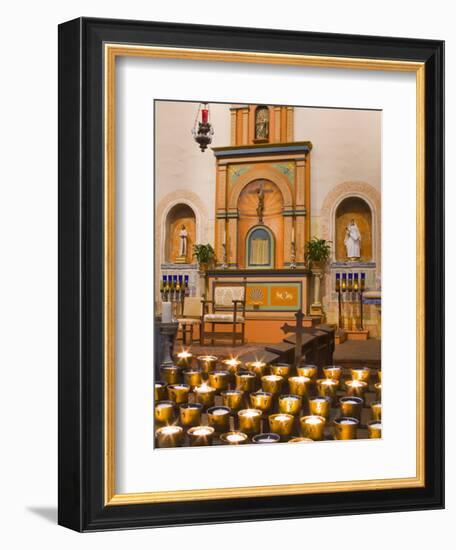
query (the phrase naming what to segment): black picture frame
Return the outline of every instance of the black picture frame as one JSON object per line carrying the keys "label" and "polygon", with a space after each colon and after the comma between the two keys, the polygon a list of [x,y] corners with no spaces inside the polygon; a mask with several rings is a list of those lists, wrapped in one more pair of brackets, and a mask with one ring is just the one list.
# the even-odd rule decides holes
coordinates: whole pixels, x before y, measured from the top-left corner
{"label": "black picture frame", "polygon": [[[295,518],[444,508],[444,498],[444,42],[436,40],[314,33],[276,30],[101,19],[81,18],[59,25],[59,403],[58,524],[78,531],[84,531]],[[104,506],[103,405],[103,199],[103,44],[107,42],[311,55],[417,61],[425,63],[426,98],[425,103],[425,258],[425,488],[382,490],[169,503]]]}

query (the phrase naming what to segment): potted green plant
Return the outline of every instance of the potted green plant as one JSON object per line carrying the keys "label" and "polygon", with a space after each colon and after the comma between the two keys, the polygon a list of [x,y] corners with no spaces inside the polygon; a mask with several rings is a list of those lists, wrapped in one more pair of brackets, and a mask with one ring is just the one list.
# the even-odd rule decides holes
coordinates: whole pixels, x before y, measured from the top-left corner
{"label": "potted green plant", "polygon": [[331,250],[331,241],[314,237],[305,243],[305,260],[310,270],[323,270],[325,265],[328,260],[330,256]]}
{"label": "potted green plant", "polygon": [[215,260],[215,251],[210,244],[194,244],[193,247],[193,257],[197,260],[199,271],[205,271],[214,264]]}

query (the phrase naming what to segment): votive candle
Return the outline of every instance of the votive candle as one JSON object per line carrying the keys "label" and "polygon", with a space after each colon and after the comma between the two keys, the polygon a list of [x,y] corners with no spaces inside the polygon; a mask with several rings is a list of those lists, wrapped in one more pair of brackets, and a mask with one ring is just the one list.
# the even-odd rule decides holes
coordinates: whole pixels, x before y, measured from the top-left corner
{"label": "votive candle", "polygon": [[325,366],[327,367],[323,367],[323,371],[325,378],[329,379],[340,380],[340,379],[342,372],[342,368],[339,366]]}
{"label": "votive candle", "polygon": [[300,424],[302,436],[309,438],[315,441],[319,441],[323,439],[324,433],[325,422],[325,418],[321,416],[309,415],[300,418]]}
{"label": "votive candle", "polygon": [[177,353],[177,355],[176,364],[181,367],[185,367],[187,368],[191,366],[191,364],[193,356],[188,350],[182,350],[181,352]]}
{"label": "votive candle", "polygon": [[363,367],[361,368],[355,368],[351,369],[351,373],[353,381],[354,380],[360,380],[369,383],[371,373],[371,369],[368,367]]}
{"label": "votive candle", "polygon": [[179,410],[179,421],[182,426],[188,427],[197,426],[201,424],[201,417],[203,409],[203,405],[199,403],[185,403],[180,405]]}
{"label": "votive candle", "polygon": [[294,416],[290,414],[278,413],[269,416],[269,425],[271,432],[276,433],[280,436],[281,440],[287,440],[290,436],[292,432],[293,428],[294,420]]}
{"label": "votive candle", "polygon": [[190,386],[186,384],[172,384],[167,386],[168,396],[169,400],[173,401],[177,404],[185,403],[188,402],[188,398],[190,390]]}
{"label": "votive candle", "polygon": [[296,369],[298,376],[304,376],[309,378],[313,381],[315,381],[318,375],[318,367],[315,365],[302,364],[302,365],[297,366]]}
{"label": "votive candle", "polygon": [[154,398],[155,402],[159,401],[166,400],[167,395],[167,391],[166,388],[167,384],[164,382],[155,382],[154,391]]}
{"label": "votive candle", "polygon": [[202,371],[199,369],[188,369],[183,371],[183,373],[184,383],[189,385],[192,389],[202,384]]}
{"label": "votive candle", "polygon": [[196,401],[206,407],[212,407],[214,404],[216,389],[206,384],[202,384],[194,389],[194,393],[196,398]]}
{"label": "votive candle", "polygon": [[210,386],[215,388],[219,392],[225,390],[229,388],[230,379],[231,375],[228,371],[214,371],[209,373],[209,382]]}
{"label": "votive candle", "polygon": [[290,394],[297,395],[302,397],[308,395],[309,391],[309,387],[311,382],[310,378],[303,376],[295,376],[288,379]]}
{"label": "votive candle", "polygon": [[255,374],[249,371],[241,371],[235,374],[236,384],[236,389],[240,390],[244,392],[251,392],[255,391],[257,383],[257,378]]}
{"label": "votive candle", "polygon": [[165,401],[160,401],[155,404],[154,412],[155,414],[155,420],[159,423],[163,423],[170,424],[174,420],[175,414],[175,406],[173,402],[168,400],[163,400]]}
{"label": "votive candle", "polygon": [[330,415],[331,398],[324,396],[318,396],[309,399],[309,409],[310,415],[322,416],[326,419],[328,419]]}
{"label": "votive candle", "polygon": [[177,447],[181,445],[183,438],[183,428],[179,426],[174,425],[170,426],[166,426],[156,429],[156,436],[157,446],[160,448]]}
{"label": "votive candle", "polygon": [[281,392],[283,381],[283,377],[278,375],[270,374],[271,375],[266,375],[261,378],[261,383],[263,391],[271,393],[275,396]]}
{"label": "votive candle", "polygon": [[181,376],[181,368],[175,365],[162,365],[160,368],[161,378],[165,383],[170,384],[175,384],[180,382]]}
{"label": "votive candle", "polygon": [[321,379],[317,380],[317,384],[318,394],[321,396],[330,397],[333,402],[335,398],[337,391],[339,387],[339,381],[335,379],[330,378]]}
{"label": "votive candle", "polygon": [[362,407],[364,402],[362,398],[354,396],[346,396],[339,399],[341,415],[343,417],[349,417],[356,418],[359,422],[361,419]]}
{"label": "votive candle", "polygon": [[377,420],[373,420],[368,423],[368,437],[371,438],[381,438],[382,436],[382,426],[381,422]]}
{"label": "votive candle", "polygon": [[217,362],[217,357],[212,355],[202,355],[197,357],[198,366],[202,371],[204,375],[208,375],[211,372],[215,370]]}
{"label": "votive candle", "polygon": [[345,382],[347,390],[347,394],[350,396],[354,396],[364,398],[364,394],[368,387],[368,385],[366,382],[359,380],[349,380]]}
{"label": "votive candle", "polygon": [[335,439],[340,440],[349,440],[356,439],[357,435],[357,430],[359,422],[356,418],[350,417],[341,417],[334,420],[335,434]]}
{"label": "votive candle", "polygon": [[230,425],[229,426],[230,420],[231,408],[219,406],[215,406],[208,409],[207,413],[208,421],[209,426],[213,427],[217,433],[223,433],[229,431]]}
{"label": "votive candle", "polygon": [[273,394],[269,392],[259,391],[250,394],[250,403],[253,408],[261,410],[263,413],[268,411],[272,408],[273,402]]}
{"label": "votive candle", "polygon": [[293,395],[280,395],[278,403],[279,408],[279,412],[282,413],[290,414],[294,416],[298,415],[300,413],[302,406],[302,397],[298,395]]}
{"label": "votive candle", "polygon": [[275,433],[262,433],[256,435],[252,437],[252,442],[256,444],[263,444],[276,443],[280,442],[280,435]]}
{"label": "votive candle", "polygon": [[286,380],[290,377],[291,371],[291,366],[290,364],[282,363],[277,363],[279,364],[275,364],[271,365],[271,374],[275,375],[282,376],[284,380]]}
{"label": "votive candle", "polygon": [[234,390],[228,390],[221,392],[221,394],[223,405],[229,408],[235,412],[242,408],[243,396],[244,395],[242,391],[233,389]]}
{"label": "votive candle", "polygon": [[214,428],[209,426],[196,426],[191,428],[187,432],[190,446],[203,446],[212,445],[214,432],[215,432]]}
{"label": "votive candle", "polygon": [[373,402],[371,405],[372,415],[372,419],[377,421],[381,421],[382,417],[382,403],[377,401],[378,402]]}
{"label": "votive candle", "polygon": [[230,445],[235,445],[244,444],[248,441],[248,437],[245,433],[237,431],[231,431],[220,435],[220,441],[225,444]]}
{"label": "votive candle", "polygon": [[239,426],[239,430],[249,435],[255,434],[260,432],[261,424],[262,411],[255,409],[244,409],[238,412]]}

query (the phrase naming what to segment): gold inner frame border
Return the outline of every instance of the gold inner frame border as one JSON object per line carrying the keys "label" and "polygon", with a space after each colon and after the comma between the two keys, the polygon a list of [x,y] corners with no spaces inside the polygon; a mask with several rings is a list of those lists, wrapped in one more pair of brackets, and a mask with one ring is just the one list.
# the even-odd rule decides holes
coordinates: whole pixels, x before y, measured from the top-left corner
{"label": "gold inner frame border", "polygon": [[[425,372],[425,332],[424,328],[425,302],[424,288],[425,266],[425,135],[425,63],[405,61],[264,53],[115,44],[105,43],[104,48],[104,259],[104,482],[105,505],[149,504],[153,503],[292,495],[425,487],[424,431],[425,419],[424,380]],[[416,477],[330,482],[169,491],[116,494],[115,489],[115,157],[115,115],[116,59],[121,56],[215,61],[348,69],[405,72],[414,72],[416,76],[416,247],[417,254],[416,273],[417,302],[416,329]]]}

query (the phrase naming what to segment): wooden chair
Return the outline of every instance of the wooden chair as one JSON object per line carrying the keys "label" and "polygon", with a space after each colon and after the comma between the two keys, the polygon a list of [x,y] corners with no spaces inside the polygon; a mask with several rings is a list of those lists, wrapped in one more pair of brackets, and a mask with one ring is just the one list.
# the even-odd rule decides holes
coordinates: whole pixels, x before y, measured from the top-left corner
{"label": "wooden chair", "polygon": [[183,344],[187,345],[187,336],[189,336],[189,344],[194,344],[194,328],[201,326],[202,305],[200,297],[185,297],[182,310],[182,317],[178,318],[177,320],[179,324],[178,330],[181,331]]}
{"label": "wooden chair", "polygon": [[[216,338],[230,338],[234,347],[239,339],[242,346],[245,340],[245,285],[219,285],[215,284],[213,288],[213,300],[202,300],[203,309],[201,319],[201,334],[200,342],[203,346],[206,338],[210,338],[212,346]],[[220,331],[216,331],[216,325],[231,325],[231,330]],[[206,323],[211,323],[211,331],[206,330]]]}

